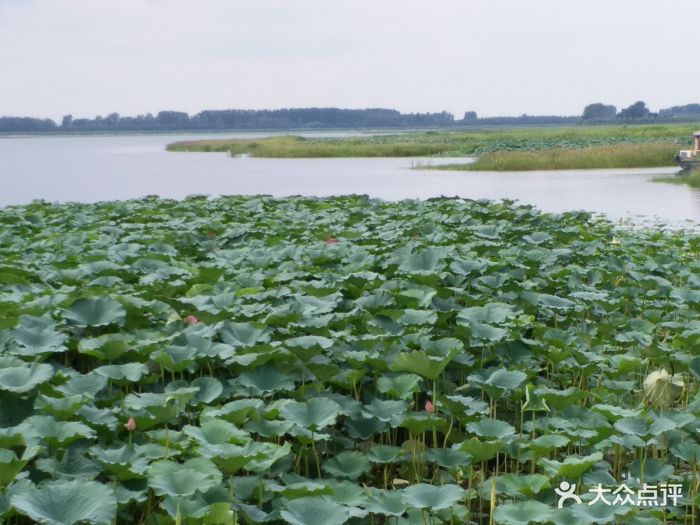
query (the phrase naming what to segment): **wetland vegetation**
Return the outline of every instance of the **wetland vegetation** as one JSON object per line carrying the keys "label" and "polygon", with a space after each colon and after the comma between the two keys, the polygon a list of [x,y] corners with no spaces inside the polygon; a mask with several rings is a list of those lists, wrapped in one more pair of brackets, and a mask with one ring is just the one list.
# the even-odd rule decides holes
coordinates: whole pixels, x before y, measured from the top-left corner
{"label": "wetland vegetation", "polygon": [[[340,198],[194,197],[181,201],[153,199],[92,204],[33,204],[0,209],[0,521],[11,524],[208,523],[287,523],[292,525],[497,523],[501,525],[623,523],[633,524],[694,523],[697,516],[700,409],[700,237],[689,231],[626,230],[586,213],[542,214],[531,206],[450,199],[388,203],[357,196]],[[589,488],[623,483],[633,491],[665,482],[681,486],[683,499],[663,506],[590,504]],[[554,489],[564,480],[574,483],[583,501],[558,510]]]}
{"label": "wetland vegetation", "polygon": [[232,155],[248,155],[256,157],[373,157],[476,156],[480,159],[474,164],[436,166],[435,169],[458,169],[509,170],[610,168],[674,166],[673,158],[678,149],[689,144],[691,135],[698,124],[683,125],[640,125],[482,130],[465,132],[441,131],[416,132],[376,136],[341,138],[304,138],[296,136],[278,136],[252,140],[248,139],[210,140],[176,142],[168,146],[169,151],[227,152]]}

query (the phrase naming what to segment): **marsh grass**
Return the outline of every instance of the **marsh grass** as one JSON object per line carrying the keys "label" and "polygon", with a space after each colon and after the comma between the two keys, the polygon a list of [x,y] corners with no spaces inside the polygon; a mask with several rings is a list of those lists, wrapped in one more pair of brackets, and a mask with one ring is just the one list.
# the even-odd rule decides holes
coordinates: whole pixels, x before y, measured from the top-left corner
{"label": "marsh grass", "polygon": [[368,142],[364,140],[341,140],[311,139],[295,136],[282,136],[251,140],[217,140],[182,142],[169,145],[168,150],[173,151],[226,152],[234,156],[247,154],[254,157],[277,158],[318,158],[341,157],[407,157],[428,156],[446,153],[455,150],[455,145],[448,143],[432,143],[407,140],[406,142]]}
{"label": "marsh grass", "polygon": [[[248,154],[255,157],[289,158],[314,157],[396,157],[445,156],[480,156],[499,151],[524,152],[561,149],[573,150],[621,144],[643,144],[647,146],[657,144],[673,145],[674,154],[682,145],[689,144],[691,135],[698,124],[685,125],[608,126],[592,127],[506,129],[467,131],[431,131],[368,136],[335,138],[307,138],[289,135],[254,139],[231,139],[184,141],[168,145],[168,151],[227,152],[233,155]],[[652,154],[648,150],[644,156]]]}
{"label": "marsh grass", "polygon": [[588,147],[579,149],[557,148],[534,151],[500,151],[485,154],[474,163],[464,164],[449,164],[430,167],[434,169],[461,171],[522,171],[545,170],[588,169],[658,167],[673,166],[678,147],[672,144],[653,143],[651,144],[619,144]]}

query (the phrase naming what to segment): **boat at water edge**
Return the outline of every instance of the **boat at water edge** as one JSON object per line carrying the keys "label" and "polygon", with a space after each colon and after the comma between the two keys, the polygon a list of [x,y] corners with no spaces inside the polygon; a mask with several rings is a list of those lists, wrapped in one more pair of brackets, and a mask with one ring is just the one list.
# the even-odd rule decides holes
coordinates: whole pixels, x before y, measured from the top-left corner
{"label": "boat at water edge", "polygon": [[675,160],[683,170],[700,169],[700,131],[698,131],[693,134],[694,144],[694,150],[682,150],[676,155]]}

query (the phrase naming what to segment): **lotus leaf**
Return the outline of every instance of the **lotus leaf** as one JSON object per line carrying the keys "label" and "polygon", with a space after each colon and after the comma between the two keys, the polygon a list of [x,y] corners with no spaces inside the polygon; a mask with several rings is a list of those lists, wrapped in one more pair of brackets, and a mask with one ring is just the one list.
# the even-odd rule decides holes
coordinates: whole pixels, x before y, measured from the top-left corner
{"label": "lotus leaf", "polygon": [[23,487],[14,493],[10,499],[10,504],[20,512],[37,521],[49,525],[72,525],[86,522],[97,525],[109,525],[116,519],[117,503],[112,491],[104,485],[91,481],[77,480],[75,481],[51,481],[38,486]]}

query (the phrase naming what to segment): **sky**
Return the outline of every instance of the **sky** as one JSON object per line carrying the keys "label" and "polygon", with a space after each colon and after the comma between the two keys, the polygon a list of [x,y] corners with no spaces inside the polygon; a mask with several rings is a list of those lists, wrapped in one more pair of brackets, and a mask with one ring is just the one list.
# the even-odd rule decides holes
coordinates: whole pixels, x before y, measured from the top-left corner
{"label": "sky", "polygon": [[559,0],[240,0],[0,0],[0,115],[49,117],[58,120],[65,114],[88,118],[113,112],[126,116],[171,109],[195,113],[205,109],[307,107],[389,107],[405,112],[451,111],[459,118],[470,109],[482,116],[536,114],[578,115],[589,102],[605,102],[622,108],[642,99],[652,109],[700,101],[697,39],[691,30],[700,18],[699,0],[590,0],[574,2]]}

